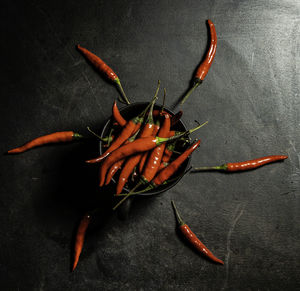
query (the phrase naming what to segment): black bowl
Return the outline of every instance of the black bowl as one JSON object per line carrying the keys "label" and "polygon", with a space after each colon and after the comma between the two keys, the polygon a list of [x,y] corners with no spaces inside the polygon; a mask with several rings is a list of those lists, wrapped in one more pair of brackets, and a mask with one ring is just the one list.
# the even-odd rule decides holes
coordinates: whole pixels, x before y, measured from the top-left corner
{"label": "black bowl", "polygon": [[[162,185],[156,188],[144,193],[138,195],[148,196],[152,195],[159,194],[168,190],[175,186],[178,183],[182,177],[184,172],[186,171],[190,164],[190,156],[181,166],[178,170],[173,176],[178,178],[168,184]],[[127,120],[133,118],[143,111],[149,103],[144,103],[138,102],[140,103],[133,103],[127,106],[120,109],[121,115]],[[107,120],[107,121],[102,131],[101,136],[102,138],[108,136],[111,127],[114,120],[111,118]],[[187,129],[183,122],[180,119],[172,129],[173,130],[183,132],[187,130]],[[100,141],[100,155],[105,151],[104,145],[102,141]],[[167,108],[163,109],[173,117],[174,114],[170,109]],[[153,109],[161,109],[161,105],[156,104]],[[129,188],[124,188],[124,191],[129,192]],[[113,178],[112,180],[116,185],[116,179]],[[187,148],[190,145],[186,143],[185,147]]]}

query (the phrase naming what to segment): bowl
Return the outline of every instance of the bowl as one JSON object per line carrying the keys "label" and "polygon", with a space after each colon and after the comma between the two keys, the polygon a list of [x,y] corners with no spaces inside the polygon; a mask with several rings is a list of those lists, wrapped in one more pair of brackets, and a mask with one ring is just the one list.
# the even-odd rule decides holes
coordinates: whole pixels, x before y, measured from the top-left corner
{"label": "bowl", "polygon": [[[190,156],[181,166],[171,179],[175,177],[179,177],[177,179],[173,179],[170,183],[164,185],[160,185],[160,186],[147,192],[138,195],[147,196],[154,195],[162,193],[170,189],[176,185],[180,181],[183,176],[183,173],[186,171],[190,164]],[[127,106],[120,109],[121,114],[127,121],[141,113],[146,107],[149,104],[140,102],[138,103],[133,103]],[[103,138],[109,135],[109,133],[114,121],[111,116],[107,121],[102,131],[101,136]],[[183,122],[180,119],[172,128],[172,130],[178,131],[182,132],[187,130],[187,128]],[[100,154],[102,154],[106,149],[103,142],[100,140]],[[164,110],[172,116],[175,114],[170,109],[165,107]],[[119,174],[118,173],[113,177],[112,181],[115,185],[117,183],[117,179]],[[156,104],[153,109],[161,109],[162,105]],[[190,143],[190,142],[185,144],[184,148],[181,148],[181,151],[188,147]],[[126,187],[123,190],[123,192],[128,192],[131,190]]]}

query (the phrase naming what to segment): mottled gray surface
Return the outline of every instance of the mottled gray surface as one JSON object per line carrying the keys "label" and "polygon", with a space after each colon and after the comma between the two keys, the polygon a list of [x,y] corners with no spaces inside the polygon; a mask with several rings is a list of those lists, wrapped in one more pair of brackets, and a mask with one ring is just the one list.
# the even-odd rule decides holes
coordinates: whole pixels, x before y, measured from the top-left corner
{"label": "mottled gray surface", "polygon": [[[6,1],[1,3],[1,78],[0,131],[2,152],[37,136],[55,131],[73,129],[85,133],[87,124],[98,131],[111,113],[111,103],[118,95],[114,87],[99,76],[75,49],[75,44],[80,43],[103,58],[119,75],[131,101],[148,101],[153,95],[158,78],[167,89],[167,105],[171,106],[187,89],[194,70],[205,53],[208,35],[205,20],[211,18],[215,24],[218,36],[218,47],[214,63],[205,81],[181,108],[184,112],[183,120],[190,127],[195,125],[194,120],[201,122],[209,120],[209,124],[194,135],[202,139],[201,148],[192,156],[193,165],[214,165],[229,161],[238,161],[271,154],[289,154],[289,160],[240,174],[204,173],[187,175],[176,187],[160,196],[146,199],[135,199],[128,221],[121,221],[111,210],[111,188],[97,189],[98,169],[84,164],[84,160],[97,155],[98,143],[92,142],[44,147],[16,156],[1,155],[0,188],[0,290],[20,290],[295,290],[300,287],[299,270],[299,177],[300,173],[299,138],[299,34],[300,1],[220,1]],[[175,200],[183,217],[193,230],[216,255],[225,261],[225,267],[213,264],[192,250],[176,232],[174,215],[170,203],[171,198]],[[95,204],[103,208],[90,227],[78,267],[74,273],[70,273],[72,239],[81,214]]]}

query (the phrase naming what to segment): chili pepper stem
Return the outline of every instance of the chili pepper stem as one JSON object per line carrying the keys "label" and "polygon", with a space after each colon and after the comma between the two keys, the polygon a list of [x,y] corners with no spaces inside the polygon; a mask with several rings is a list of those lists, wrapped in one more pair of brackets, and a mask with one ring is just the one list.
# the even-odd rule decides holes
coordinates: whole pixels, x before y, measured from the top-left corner
{"label": "chili pepper stem", "polygon": [[205,122],[194,128],[180,134],[172,136],[173,137],[166,138],[156,137],[157,139],[157,143],[158,145],[164,142],[168,142],[179,138],[188,134],[190,134],[199,129],[208,123],[208,121]]}
{"label": "chili pepper stem", "polygon": [[87,126],[87,130],[102,141],[104,142],[105,140],[94,132],[94,131],[91,130],[89,126]]}
{"label": "chili pepper stem", "polygon": [[140,182],[138,182],[136,186],[121,200],[113,207],[113,210],[116,210],[128,197],[132,195],[137,188],[142,185],[142,184],[141,180]]}
{"label": "chili pepper stem", "polygon": [[180,215],[178,211],[174,201],[172,199],[171,203],[173,207],[177,221],[179,224],[181,226],[185,224]]}
{"label": "chili pepper stem", "polygon": [[206,167],[197,167],[192,170],[192,172],[205,171],[217,170],[221,170],[225,171],[227,170],[227,166],[228,165],[224,164],[220,166]]}
{"label": "chili pepper stem", "polygon": [[126,95],[122,86],[119,78],[117,78],[113,81],[117,84],[119,90],[120,90],[122,96],[127,105],[131,104],[130,103]]}
{"label": "chili pepper stem", "polygon": [[202,82],[203,81],[196,81],[192,87],[191,87],[183,98],[180,104],[181,104],[181,105],[185,103],[185,102],[191,94]]}
{"label": "chili pepper stem", "polygon": [[83,135],[82,135],[78,133],[74,133],[73,135],[73,139],[79,139],[83,138]]}

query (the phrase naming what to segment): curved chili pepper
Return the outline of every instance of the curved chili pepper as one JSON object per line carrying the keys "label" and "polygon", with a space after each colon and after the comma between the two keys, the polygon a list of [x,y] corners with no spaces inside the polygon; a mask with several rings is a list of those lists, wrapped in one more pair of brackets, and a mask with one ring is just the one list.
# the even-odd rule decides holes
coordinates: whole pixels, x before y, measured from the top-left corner
{"label": "curved chili pepper", "polygon": [[100,72],[104,74],[107,78],[115,83],[119,89],[125,102],[129,105],[130,103],[125,93],[121,84],[120,80],[116,74],[104,61],[94,54],[86,49],[86,48],[81,47],[78,43],[77,48],[96,69]]}
{"label": "curved chili pepper", "polygon": [[[128,179],[128,178],[136,166],[139,162],[142,156],[142,153],[140,153],[128,158],[120,174],[119,179],[117,185],[116,194],[120,194],[122,191],[124,186]],[[152,114],[154,103],[152,103],[148,116],[146,123],[143,128],[140,135],[140,138],[151,136],[154,126],[153,118]]]}
{"label": "curved chili pepper", "polygon": [[105,185],[108,185],[111,181],[111,180],[116,173],[122,166],[125,161],[125,159],[121,159],[123,160],[120,160],[113,164],[110,168],[107,174],[105,182]]}
{"label": "curved chili pepper", "polygon": [[51,143],[67,142],[70,141],[77,139],[83,138],[83,136],[79,134],[72,131],[64,131],[62,132],[57,132],[42,136],[34,139],[27,143],[22,146],[13,149],[8,151],[7,153],[10,154],[15,154],[24,152],[32,148]]}
{"label": "curved chili pepper", "polygon": [[[142,173],[144,166],[148,157],[149,152],[145,152],[144,154],[143,152],[139,165],[139,172]],[[160,122],[161,121],[157,120],[154,125],[153,132],[152,131],[152,136],[155,137],[160,128]]]}
{"label": "curved chili pepper", "polygon": [[[181,165],[195,149],[199,146],[201,141],[200,140],[196,142],[183,153],[175,160],[165,168],[159,172],[157,176],[150,182],[152,183],[147,183],[148,185],[144,190],[137,192],[140,193],[147,192],[147,191],[157,187],[162,184],[170,177],[176,172]],[[134,191],[144,183],[143,179],[141,179],[137,184],[129,193],[125,195],[125,197],[114,206],[113,210],[114,210],[120,206],[129,196],[136,194]],[[205,123],[197,127],[197,129],[204,125]]]}
{"label": "curved chili pepper", "polygon": [[171,127],[175,126],[174,125],[178,123],[178,122],[181,118],[183,114],[183,110],[182,112],[181,110],[179,111],[174,115],[171,117]]}
{"label": "curved chili pepper", "polygon": [[[162,156],[163,155],[166,144],[164,143],[153,149],[148,158],[144,169],[142,174],[141,177],[144,181],[149,182],[154,178],[157,172],[161,162]],[[163,125],[159,131],[158,133],[158,137],[166,138],[169,137],[170,127],[170,117],[169,115],[165,115],[165,119]]]}
{"label": "curved chili pepper", "polygon": [[266,164],[286,159],[289,157],[285,155],[270,155],[272,156],[268,156],[255,159],[242,162],[231,163],[227,163],[220,166],[210,167],[200,167],[194,168],[193,172],[208,170],[217,170],[230,172],[239,171],[249,170],[257,168]]}
{"label": "curved chili pepper", "polygon": [[90,222],[90,218],[91,218],[89,214],[85,214],[82,218],[79,224],[76,236],[74,247],[74,260],[73,264],[72,271],[74,271],[78,263],[81,252],[83,247],[85,236],[86,231]]}
{"label": "curved chili pepper", "polygon": [[181,232],[188,241],[202,254],[206,257],[215,262],[224,265],[224,262],[213,255],[213,254],[197,237],[192,231],[186,223],[182,220],[174,202],[175,201],[171,201],[172,205],[174,209],[177,221],[179,225],[179,228]]}
{"label": "curved chili pepper", "polygon": [[205,58],[198,68],[195,75],[194,83],[193,87],[189,90],[180,103],[183,104],[194,90],[195,89],[200,85],[206,76],[210,68],[212,63],[215,56],[217,45],[217,36],[214,24],[211,20],[208,20],[207,22],[209,26],[210,30],[210,46]]}
{"label": "curved chili pepper", "polygon": [[113,108],[112,110],[113,116],[116,121],[119,125],[123,127],[125,126],[127,122],[122,116],[118,109],[116,101],[114,101]]}

